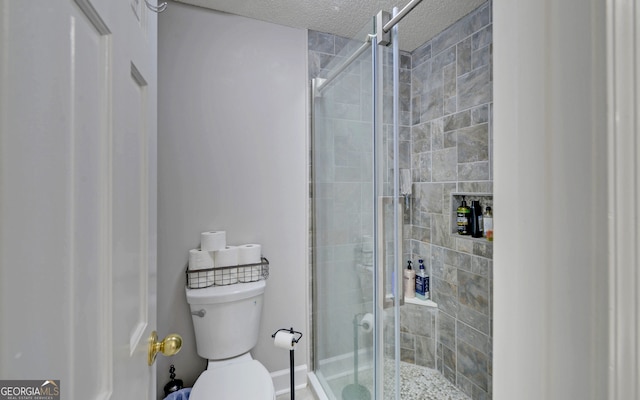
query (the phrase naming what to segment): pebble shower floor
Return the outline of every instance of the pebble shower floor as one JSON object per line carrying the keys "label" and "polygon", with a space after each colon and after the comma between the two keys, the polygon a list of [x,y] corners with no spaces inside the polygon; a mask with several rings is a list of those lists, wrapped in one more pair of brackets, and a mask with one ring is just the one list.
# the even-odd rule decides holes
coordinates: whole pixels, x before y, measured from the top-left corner
{"label": "pebble shower floor", "polygon": [[[436,370],[404,362],[400,362],[400,369],[401,383],[400,387],[401,393],[400,400],[469,400],[471,399],[457,388]],[[384,400],[395,400],[394,388],[393,361],[386,361],[385,366],[386,371],[385,378],[385,391]],[[347,378],[340,378],[330,384],[338,400],[343,388],[351,382],[352,377]],[[372,387],[371,377],[363,376],[368,374],[361,374],[360,383],[368,388]],[[335,397],[330,396],[330,398],[335,399]]]}

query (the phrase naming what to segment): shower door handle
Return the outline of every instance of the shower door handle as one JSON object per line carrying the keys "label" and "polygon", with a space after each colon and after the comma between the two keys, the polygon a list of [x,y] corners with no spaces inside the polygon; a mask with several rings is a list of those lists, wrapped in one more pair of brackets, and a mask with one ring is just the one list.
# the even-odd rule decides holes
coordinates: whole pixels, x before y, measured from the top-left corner
{"label": "shower door handle", "polygon": [[[384,308],[393,307],[397,297],[400,301],[400,305],[404,304],[404,297],[401,284],[403,277],[401,273],[402,259],[402,246],[403,236],[402,232],[403,214],[403,209],[402,205],[399,201],[395,200],[397,207],[398,213],[397,217],[399,230],[398,235],[398,243],[394,250],[397,264],[399,266],[398,271],[391,270],[391,274],[385,274],[386,266],[388,259],[386,255],[387,245],[390,239],[393,243],[393,212],[394,196],[378,196],[377,217],[378,222],[377,227],[377,273],[379,277],[376,288],[380,305]],[[391,238],[387,237],[388,228],[391,228]],[[387,276],[393,276],[395,271],[395,281]],[[387,208],[391,212],[391,216],[386,212]],[[392,283],[388,283],[388,279],[391,279]],[[392,289],[387,293],[388,287]],[[394,291],[398,293],[395,296]]]}

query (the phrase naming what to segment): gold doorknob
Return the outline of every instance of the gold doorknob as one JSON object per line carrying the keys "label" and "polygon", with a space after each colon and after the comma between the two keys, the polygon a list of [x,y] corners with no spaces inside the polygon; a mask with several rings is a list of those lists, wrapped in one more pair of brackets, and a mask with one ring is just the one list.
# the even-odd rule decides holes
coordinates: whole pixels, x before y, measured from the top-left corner
{"label": "gold doorknob", "polygon": [[158,340],[157,332],[153,331],[149,339],[148,354],[148,365],[151,366],[155,360],[158,352],[160,352],[166,356],[176,355],[180,350],[182,345],[182,339],[180,335],[176,334],[172,334],[168,335],[159,343]]}

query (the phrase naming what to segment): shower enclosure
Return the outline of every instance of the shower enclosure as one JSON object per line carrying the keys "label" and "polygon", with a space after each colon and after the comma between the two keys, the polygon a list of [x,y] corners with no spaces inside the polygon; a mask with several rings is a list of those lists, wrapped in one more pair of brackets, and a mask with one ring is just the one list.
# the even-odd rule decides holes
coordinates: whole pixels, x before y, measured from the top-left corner
{"label": "shower enclosure", "polygon": [[402,301],[401,272],[403,203],[398,194],[398,95],[398,51],[397,46],[378,45],[376,34],[391,17],[382,12],[353,39],[338,43],[342,48],[318,78],[312,81],[312,188],[313,216],[312,227],[314,372],[328,398],[345,399],[396,398],[400,382],[398,365],[393,368],[383,366],[399,363],[399,306]]}
{"label": "shower enclosure", "polygon": [[[312,190],[313,372],[311,379],[329,399],[388,399],[411,398],[490,399],[492,394],[492,241],[456,234],[456,209],[464,198],[492,208],[492,6],[489,0],[469,10],[467,14],[410,52],[398,52],[397,35],[385,38],[378,27],[393,26],[394,19],[379,13],[354,39],[326,38],[317,32],[309,35],[310,75],[317,78],[312,83]],[[430,274],[432,303],[403,299],[401,281],[405,261],[423,259]]]}

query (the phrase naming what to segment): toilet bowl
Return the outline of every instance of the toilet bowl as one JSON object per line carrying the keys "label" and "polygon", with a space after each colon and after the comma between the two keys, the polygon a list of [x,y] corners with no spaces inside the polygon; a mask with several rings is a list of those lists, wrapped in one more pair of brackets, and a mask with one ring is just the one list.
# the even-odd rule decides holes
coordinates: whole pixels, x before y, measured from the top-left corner
{"label": "toilet bowl", "polygon": [[275,400],[275,393],[272,380],[267,370],[262,364],[255,360],[249,360],[247,361],[241,361],[229,364],[223,367],[215,368],[209,368],[200,375],[194,385],[190,394],[190,400],[196,400],[212,399],[241,400],[247,399],[256,400]]}
{"label": "toilet bowl", "polygon": [[200,289],[185,289],[187,300],[190,306],[196,337],[197,354],[208,360],[207,368],[197,379],[190,394],[189,400],[275,400],[275,391],[270,374],[260,362],[252,358],[249,352],[257,343],[264,291],[266,285],[265,280],[254,282],[221,286],[216,286]]}

